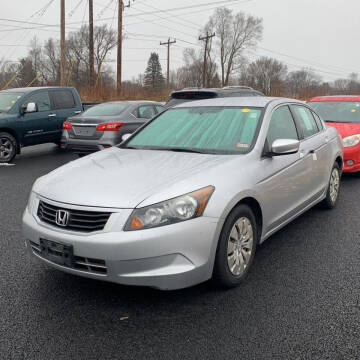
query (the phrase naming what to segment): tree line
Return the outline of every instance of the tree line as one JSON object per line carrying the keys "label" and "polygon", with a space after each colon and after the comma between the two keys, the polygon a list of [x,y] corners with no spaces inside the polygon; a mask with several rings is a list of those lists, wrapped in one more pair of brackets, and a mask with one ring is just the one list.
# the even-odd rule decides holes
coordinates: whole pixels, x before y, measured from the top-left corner
{"label": "tree line", "polygon": [[[178,89],[189,87],[201,87],[205,50],[207,62],[205,78],[206,87],[221,87],[231,85],[241,85],[250,86],[270,96],[284,96],[305,99],[316,95],[347,94],[356,94],[360,92],[360,82],[356,73],[350,74],[348,78],[340,78],[332,82],[323,81],[322,77],[308,66],[295,71],[289,71],[286,64],[275,58],[262,56],[254,60],[250,60],[263,36],[263,19],[241,12],[235,13],[230,9],[223,7],[215,10],[198,34],[216,33],[216,37],[210,39],[207,48],[200,40],[197,48],[186,48],[183,53],[183,65],[170,73],[170,89]],[[0,61],[0,83],[1,87],[14,77],[10,87],[53,85],[58,85],[60,78],[60,47],[59,40],[50,38],[42,44],[35,38],[31,42],[27,55],[16,62],[9,62],[4,59]],[[79,31],[69,33],[66,43],[66,54],[67,84],[82,90],[89,89],[89,26],[83,25]],[[106,25],[94,27],[95,69],[97,96],[110,97],[115,95],[115,77],[111,66],[107,61],[108,54],[117,46],[116,32]],[[147,95],[158,98],[169,91],[165,87],[165,78],[157,52],[152,52],[145,71],[135,79],[123,82],[123,90],[129,94]]]}

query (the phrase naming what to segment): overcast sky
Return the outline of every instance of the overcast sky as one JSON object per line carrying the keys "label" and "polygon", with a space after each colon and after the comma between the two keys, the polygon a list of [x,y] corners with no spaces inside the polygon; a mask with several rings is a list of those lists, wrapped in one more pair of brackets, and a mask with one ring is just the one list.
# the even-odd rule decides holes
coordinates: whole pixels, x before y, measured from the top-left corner
{"label": "overcast sky", "polygon": [[[342,77],[347,77],[350,72],[360,72],[360,56],[358,35],[360,28],[360,0],[248,0],[232,0],[223,5],[237,12],[241,11],[264,18],[264,36],[252,58],[263,55],[272,56],[286,63],[290,70],[311,67],[326,80],[330,81]],[[135,0],[124,13],[124,30],[127,35],[123,49],[124,62],[123,67],[123,79],[130,79],[144,71],[151,50],[159,53],[164,72],[166,68],[166,47],[158,45],[160,40],[166,41],[168,37],[177,39],[177,43],[171,48],[171,69],[175,69],[182,64],[182,53],[185,47],[196,47],[199,30],[207,21],[217,5],[218,0]],[[4,21],[5,19],[26,21],[42,24],[59,25],[60,0],[0,0],[0,57],[15,60],[26,54],[28,43],[35,35],[42,41],[50,37],[59,38],[59,27],[45,27],[40,30],[18,28],[36,26]],[[66,0],[66,20],[68,24],[67,32],[80,27],[82,22],[88,20],[87,0]],[[115,13],[117,0],[95,0],[94,5],[94,16],[95,24],[112,24],[116,27],[116,19],[112,22]],[[51,2],[45,13],[36,12]],[[115,60],[117,55],[113,51],[108,60]],[[174,11],[173,8],[183,8],[192,7]],[[208,3],[205,7],[195,6]],[[155,13],[157,9],[164,10]]]}

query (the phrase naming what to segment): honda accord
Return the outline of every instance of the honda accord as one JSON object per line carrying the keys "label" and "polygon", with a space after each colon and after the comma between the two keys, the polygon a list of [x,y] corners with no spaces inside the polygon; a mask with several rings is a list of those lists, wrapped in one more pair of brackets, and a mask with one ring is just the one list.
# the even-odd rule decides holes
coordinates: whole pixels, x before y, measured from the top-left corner
{"label": "honda accord", "polygon": [[328,208],[333,208],[337,202],[343,162],[343,145],[337,130],[324,124],[307,105],[295,100],[263,97],[221,98],[180,104],[160,114],[119,145],[72,162],[38,179],[33,186],[23,218],[23,231],[29,251],[37,259],[60,270],[79,275],[123,284],[155,287],[161,289],[178,289],[212,279],[223,286],[234,287],[242,281],[251,267],[257,246],[282,227],[319,202]]}

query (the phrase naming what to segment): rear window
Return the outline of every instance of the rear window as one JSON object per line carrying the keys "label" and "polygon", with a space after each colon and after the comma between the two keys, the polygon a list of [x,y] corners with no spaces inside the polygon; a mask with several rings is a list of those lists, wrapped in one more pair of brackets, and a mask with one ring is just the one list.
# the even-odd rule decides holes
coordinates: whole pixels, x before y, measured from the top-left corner
{"label": "rear window", "polygon": [[125,109],[129,107],[129,103],[106,103],[102,104],[96,105],[88,109],[84,112],[83,112],[81,116],[116,116],[121,114]]}
{"label": "rear window", "polygon": [[52,92],[54,103],[55,109],[64,109],[73,108],[76,106],[72,91],[68,90],[57,90]]}
{"label": "rear window", "polygon": [[218,96],[219,95],[215,92],[207,91],[182,91],[180,92],[176,92],[172,93],[170,98],[166,104],[165,103],[165,108],[172,107],[178,104],[183,103],[189,101],[202,100],[214,98]]}

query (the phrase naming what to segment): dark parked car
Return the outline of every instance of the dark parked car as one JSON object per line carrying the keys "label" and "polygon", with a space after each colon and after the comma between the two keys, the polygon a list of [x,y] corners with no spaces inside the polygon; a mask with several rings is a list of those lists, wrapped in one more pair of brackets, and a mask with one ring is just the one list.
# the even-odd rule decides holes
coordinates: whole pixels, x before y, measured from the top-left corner
{"label": "dark parked car", "polygon": [[249,87],[243,86],[229,86],[221,88],[186,88],[182,90],[172,92],[168,100],[165,105],[165,108],[169,108],[184,102],[216,98],[233,97],[243,97],[260,96],[264,96],[264,94],[260,92]]}
{"label": "dark parked car", "polygon": [[74,88],[62,87],[41,87],[39,88],[19,88],[0,91],[0,163],[6,163],[11,161],[20,151],[22,147],[45,143],[52,143],[60,144],[63,124],[67,117],[83,112],[83,106],[77,92]]}
{"label": "dark parked car", "polygon": [[81,155],[93,152],[119,144],[122,140],[123,135],[132,133],[138,128],[163,110],[163,104],[149,101],[114,101],[93,106],[79,115],[71,117],[64,123],[61,144],[61,148],[73,151]]}

